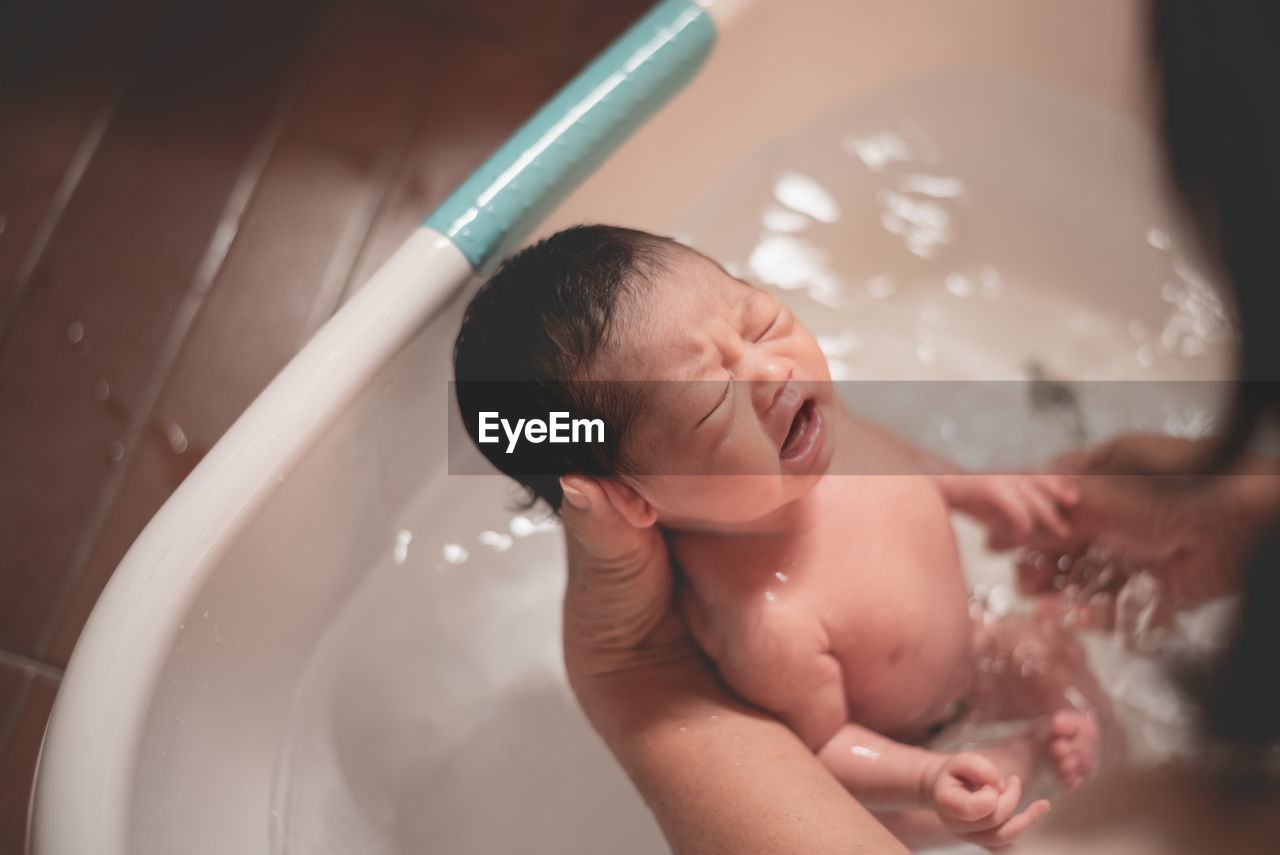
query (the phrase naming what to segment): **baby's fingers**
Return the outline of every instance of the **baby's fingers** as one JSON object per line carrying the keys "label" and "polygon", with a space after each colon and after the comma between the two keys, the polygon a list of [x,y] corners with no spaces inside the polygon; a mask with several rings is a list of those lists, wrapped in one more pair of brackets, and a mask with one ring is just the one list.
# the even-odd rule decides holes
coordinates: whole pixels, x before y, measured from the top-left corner
{"label": "baby's fingers", "polygon": [[935,805],[955,822],[961,824],[982,820],[995,810],[999,800],[1000,774],[994,765],[982,755],[963,753],[948,758],[945,774],[935,792]]}
{"label": "baby's fingers", "polygon": [[991,761],[982,755],[972,752],[964,752],[951,756],[947,762],[946,770],[950,779],[958,782],[963,788],[966,784],[975,787],[987,785],[998,788],[1001,784],[1002,778],[999,771]]}
{"label": "baby's fingers", "polygon": [[981,829],[990,827],[989,817],[996,808],[999,801],[999,794],[993,786],[984,786],[976,791],[971,791],[961,782],[955,779],[951,779],[941,786],[935,797],[935,806],[949,820],[948,824],[955,830],[962,831],[971,828]]}
{"label": "baby's fingers", "polygon": [[1041,799],[1033,803],[1025,810],[999,827],[964,835],[967,841],[992,849],[1000,849],[1010,845],[1032,825],[1049,812],[1050,806],[1049,801]]}
{"label": "baby's fingers", "polygon": [[1015,813],[1022,794],[1021,783],[1017,776],[1011,776],[1007,784],[997,797],[993,807],[987,814],[970,821],[952,823],[952,830],[962,834],[975,833],[996,828],[1010,820]]}

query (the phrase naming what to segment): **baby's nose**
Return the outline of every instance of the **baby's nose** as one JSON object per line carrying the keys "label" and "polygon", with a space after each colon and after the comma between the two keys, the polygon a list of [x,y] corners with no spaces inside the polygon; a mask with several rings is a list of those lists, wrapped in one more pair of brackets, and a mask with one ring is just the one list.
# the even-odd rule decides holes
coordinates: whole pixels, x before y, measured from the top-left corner
{"label": "baby's nose", "polygon": [[743,378],[750,381],[753,401],[758,412],[764,413],[770,409],[782,388],[792,375],[793,367],[788,361],[772,357],[754,361],[747,377]]}

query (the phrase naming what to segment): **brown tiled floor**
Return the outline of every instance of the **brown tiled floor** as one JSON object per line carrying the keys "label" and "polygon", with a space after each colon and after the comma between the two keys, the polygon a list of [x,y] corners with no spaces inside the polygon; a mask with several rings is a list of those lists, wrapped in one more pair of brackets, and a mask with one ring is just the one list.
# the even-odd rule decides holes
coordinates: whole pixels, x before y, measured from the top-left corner
{"label": "brown tiled floor", "polygon": [[646,0],[486,0],[462,4],[432,0],[206,0],[13,0],[0,4],[0,853],[20,852],[30,774],[60,673],[93,602],[138,531],[203,454],[294,352],[448,192],[557,87],[649,4]]}

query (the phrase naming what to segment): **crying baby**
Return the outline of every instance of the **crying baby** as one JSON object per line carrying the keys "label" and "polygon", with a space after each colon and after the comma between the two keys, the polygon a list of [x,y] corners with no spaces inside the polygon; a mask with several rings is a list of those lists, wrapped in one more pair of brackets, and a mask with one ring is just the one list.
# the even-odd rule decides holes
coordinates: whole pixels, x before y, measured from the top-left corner
{"label": "crying baby", "polygon": [[[625,228],[581,225],[558,233],[516,254],[481,288],[468,308],[454,349],[456,393],[466,427],[484,456],[556,509],[562,500],[558,477],[572,472],[594,477],[632,525],[662,527],[680,572],[679,598],[693,635],[732,691],[790,726],[852,794],[909,842],[920,844],[958,838],[993,847],[1008,844],[1049,809],[1043,798],[1025,806],[1025,782],[1046,768],[1063,788],[1074,788],[1095,770],[1108,704],[1072,639],[1027,619],[995,617],[971,604],[949,515],[957,509],[987,525],[994,539],[1013,545],[1043,530],[1066,534],[1063,510],[1077,500],[1074,481],[1054,474],[968,474],[849,412],[835,395],[825,359],[813,336],[777,298],[730,275],[712,260],[672,240]],[[528,442],[513,456],[514,443],[480,442],[481,413],[495,414],[506,404],[527,412],[570,414],[608,427],[606,442]],[[1011,735],[954,751],[935,750],[959,724],[1020,722]]]}

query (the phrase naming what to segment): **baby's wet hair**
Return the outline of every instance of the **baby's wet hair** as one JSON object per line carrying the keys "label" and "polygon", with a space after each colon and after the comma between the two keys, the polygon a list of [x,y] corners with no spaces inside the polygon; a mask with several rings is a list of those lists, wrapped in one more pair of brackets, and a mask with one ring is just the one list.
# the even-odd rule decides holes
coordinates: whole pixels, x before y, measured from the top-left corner
{"label": "baby's wet hair", "polygon": [[[688,251],[675,241],[633,229],[602,225],[583,225],[565,229],[526,248],[507,259],[478,291],[467,308],[454,347],[455,393],[467,432],[484,457],[527,489],[530,505],[540,498],[558,512],[563,496],[558,477],[572,472],[595,477],[627,474],[622,438],[642,403],[636,385],[586,379],[595,360],[634,319],[641,292],[655,275],[665,271],[677,252]],[[507,453],[507,443],[479,443],[479,413],[489,412],[545,415],[566,410],[575,418],[601,419],[607,427],[605,443],[521,443],[514,453]]]}

